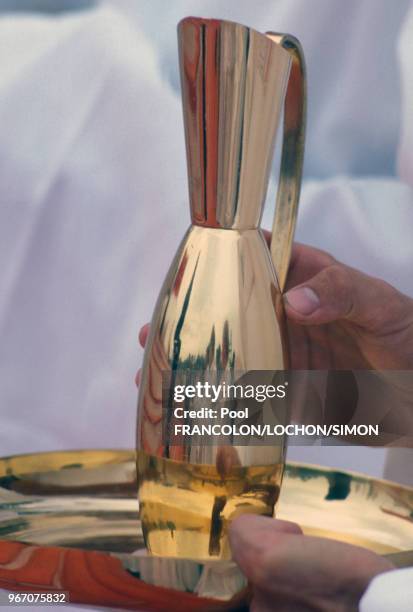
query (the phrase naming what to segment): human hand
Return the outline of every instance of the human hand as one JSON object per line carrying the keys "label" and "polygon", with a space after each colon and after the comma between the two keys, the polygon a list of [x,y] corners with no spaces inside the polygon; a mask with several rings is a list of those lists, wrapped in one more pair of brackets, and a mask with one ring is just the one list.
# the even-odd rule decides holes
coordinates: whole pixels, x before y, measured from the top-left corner
{"label": "human hand", "polygon": [[[413,368],[413,300],[383,281],[369,276],[339,262],[326,252],[301,244],[294,244],[284,300],[287,319],[292,369],[369,369],[384,370],[389,369],[408,370]],[[266,232],[267,239],[271,236]]]}
{"label": "human hand", "polygon": [[[284,300],[287,323],[291,370],[381,370],[380,379],[369,382],[374,390],[382,382],[386,392],[382,394],[384,404],[380,412],[375,392],[365,397],[363,404],[352,391],[353,383],[339,379],[329,386],[330,392],[328,405],[323,406],[323,401],[319,394],[306,391],[306,402],[292,401],[292,419],[299,422],[324,422],[323,410],[327,410],[329,422],[348,423],[357,407],[359,416],[364,415],[364,422],[373,422],[379,412],[381,419],[392,410],[381,430],[383,435],[390,432],[390,437],[382,439],[387,443],[410,446],[413,414],[411,407],[411,377],[407,376],[400,378],[384,370],[405,371],[413,370],[413,300],[383,281],[369,276],[339,262],[326,252],[301,244],[294,244]],[[149,329],[148,324],[141,329],[140,340],[144,347]],[[295,389],[300,396],[299,379],[295,384]],[[385,399],[388,392],[392,398],[390,403]],[[270,240],[270,234],[265,232],[266,240]]]}
{"label": "human hand", "polygon": [[390,562],[366,549],[333,540],[303,535],[299,526],[290,522],[254,515],[242,515],[234,520],[229,527],[229,536],[233,557],[253,586],[253,600],[250,608],[251,612],[356,612],[360,600],[370,581],[378,574],[394,569]]}

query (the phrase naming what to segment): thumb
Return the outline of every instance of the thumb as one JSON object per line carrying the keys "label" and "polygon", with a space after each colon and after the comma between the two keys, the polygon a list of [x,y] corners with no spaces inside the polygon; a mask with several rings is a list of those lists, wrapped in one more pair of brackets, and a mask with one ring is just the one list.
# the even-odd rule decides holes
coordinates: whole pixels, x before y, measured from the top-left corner
{"label": "thumb", "polygon": [[304,283],[288,291],[284,297],[287,317],[304,325],[315,325],[328,323],[339,320],[347,320],[366,330],[383,334],[394,333],[403,329],[413,321],[413,301],[382,280],[371,277],[352,268],[339,263],[335,263],[326,267],[313,277]]}

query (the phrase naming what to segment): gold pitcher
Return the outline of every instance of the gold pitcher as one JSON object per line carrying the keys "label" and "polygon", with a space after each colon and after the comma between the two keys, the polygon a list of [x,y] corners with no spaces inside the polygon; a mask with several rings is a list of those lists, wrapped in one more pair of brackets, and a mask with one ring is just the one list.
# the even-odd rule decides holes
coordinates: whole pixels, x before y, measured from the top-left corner
{"label": "gold pitcher", "polygon": [[[162,373],[197,372],[279,370],[288,369],[288,353],[281,295],[287,276],[301,182],[305,128],[306,86],[303,54],[298,40],[288,35],[271,33],[263,34],[241,25],[227,21],[189,17],[179,22],[178,31],[181,81],[188,169],[189,194],[192,223],[179,248],[160,293],[153,317],[145,353],[138,401],[137,462],[140,515],[147,549],[155,555],[208,559],[231,558],[226,533],[228,522],[241,511],[272,515],[278,497],[284,462],[284,445],[260,448],[223,446],[212,441],[207,445],[170,444],[163,432],[162,391]],[[278,194],[270,249],[259,227],[271,168],[276,132],[284,103],[284,134]]]}

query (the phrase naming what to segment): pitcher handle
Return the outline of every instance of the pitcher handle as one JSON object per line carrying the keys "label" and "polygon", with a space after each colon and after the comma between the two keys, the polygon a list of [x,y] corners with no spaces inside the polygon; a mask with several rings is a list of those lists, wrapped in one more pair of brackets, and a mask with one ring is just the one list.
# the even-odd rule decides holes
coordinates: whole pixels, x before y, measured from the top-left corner
{"label": "pitcher handle", "polygon": [[307,97],[306,74],[305,62],[302,48],[300,42],[291,35],[267,32],[267,36],[290,53],[292,61],[291,68],[284,106],[283,142],[279,181],[270,247],[271,255],[281,292],[285,289],[297,216],[303,166],[306,123]]}

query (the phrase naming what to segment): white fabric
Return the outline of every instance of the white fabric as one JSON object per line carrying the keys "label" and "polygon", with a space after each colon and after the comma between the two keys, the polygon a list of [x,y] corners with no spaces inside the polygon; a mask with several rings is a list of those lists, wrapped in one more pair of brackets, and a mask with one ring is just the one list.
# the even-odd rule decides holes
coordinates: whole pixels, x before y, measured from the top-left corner
{"label": "white fabric", "polygon": [[378,575],[370,584],[360,603],[359,608],[360,612],[411,612],[413,608],[413,568],[406,568],[401,570],[388,572]]}
{"label": "white fabric", "polygon": [[0,188],[1,192],[0,257],[2,268],[0,279],[0,403],[1,407],[0,454],[92,446],[133,446],[136,399],[134,376],[138,362],[137,330],[149,318],[161,278],[186,225],[185,187],[186,173],[182,139],[181,110],[177,98],[158,75],[153,50],[143,35],[139,35],[113,10],[103,9],[64,18],[4,17],[0,22],[0,134]]}

